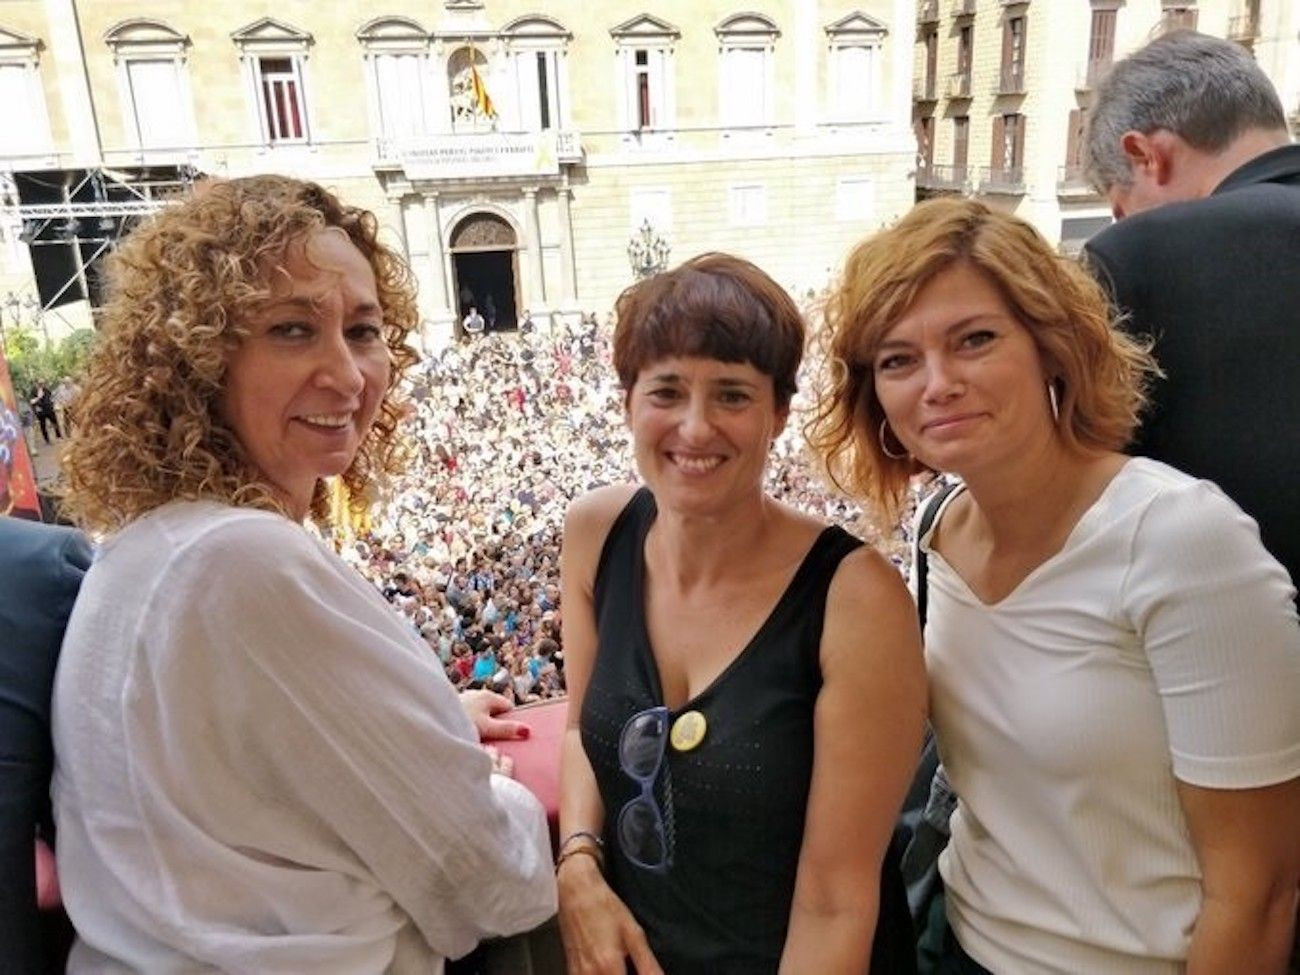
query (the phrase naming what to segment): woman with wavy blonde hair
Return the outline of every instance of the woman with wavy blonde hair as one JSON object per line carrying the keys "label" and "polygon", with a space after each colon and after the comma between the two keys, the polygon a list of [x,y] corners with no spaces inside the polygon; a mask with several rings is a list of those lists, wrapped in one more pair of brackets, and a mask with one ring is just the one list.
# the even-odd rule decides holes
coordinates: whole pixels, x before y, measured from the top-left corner
{"label": "woman with wavy blonde hair", "polygon": [[110,262],[102,338],[84,375],[77,432],[64,457],[67,509],[89,530],[109,535],[82,588],[64,643],[53,707],[59,868],[67,907],[79,935],[68,970],[431,971],[488,935],[528,929],[554,912],[554,893],[541,809],[521,787],[494,772],[474,730],[491,722],[481,697],[462,706],[425,645],[394,616],[378,593],[306,532],[300,522],[325,512],[324,478],[340,477],[354,496],[399,464],[397,384],[414,357],[405,341],[418,320],[408,268],[379,238],[376,219],[308,181],[264,176],[211,183],[131,233]]}
{"label": "woman with wavy blonde hair", "polygon": [[1142,347],[1113,326],[1105,295],[1081,267],[1054,252],[1029,224],[970,200],[941,200],[919,205],[897,224],[854,248],[828,310],[833,377],[809,434],[843,484],[885,512],[896,512],[909,475],[930,469],[960,476],[961,488],[947,496],[918,545],[929,562],[925,647],[932,717],[944,766],[959,798],[940,868],[948,896],[950,972],[1083,972],[1119,975],[1235,970],[1248,956],[1252,972],[1282,972],[1288,950],[1300,859],[1300,644],[1289,577],[1261,545],[1255,524],[1214,486],[1151,460],[1120,454],[1132,434],[1153,362]]}

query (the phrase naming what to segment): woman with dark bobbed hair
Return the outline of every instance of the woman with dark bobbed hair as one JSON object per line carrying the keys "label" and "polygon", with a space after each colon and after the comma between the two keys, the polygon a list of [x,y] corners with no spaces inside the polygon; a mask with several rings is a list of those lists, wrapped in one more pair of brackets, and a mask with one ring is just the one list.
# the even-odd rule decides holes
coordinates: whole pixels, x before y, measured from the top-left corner
{"label": "woman with dark bobbed hair", "polygon": [[562,557],[563,628],[570,706],[563,760],[559,880],[562,930],[573,975],[622,974],[629,959],[638,973],[866,973],[876,940],[873,972],[910,971],[911,925],[900,887],[880,883],[887,844],[920,745],[924,716],[923,674],[914,611],[897,571],[856,539],[767,497],[762,480],[771,447],[787,420],[804,343],[804,322],[790,298],[754,264],[723,254],[706,254],[627,289],[617,303],[614,356],[643,485],[597,489],[574,502],[567,516]]}
{"label": "woman with dark bobbed hair", "polygon": [[929,561],[925,647],[932,717],[944,766],[959,799],[940,866],[947,893],[953,972],[1136,974],[1242,971],[1280,973],[1286,963],[1300,871],[1300,643],[1290,578],[1261,545],[1256,525],[1214,486],[1153,461],[1121,454],[1134,429],[1154,364],[1143,347],[1115,327],[1102,289],[1076,262],[1055,253],[1029,224],[970,200],[928,202],[853,250],[828,308],[834,374],[813,437],[845,485],[886,513],[897,511],[910,476],[926,470],[950,472],[963,480],[918,542]]}
{"label": "woman with dark bobbed hair", "polygon": [[73,610],[58,671],[53,710],[59,869],[67,909],[78,931],[69,971],[430,972],[471,949],[481,937],[529,929],[553,913],[554,891],[542,809],[521,786],[494,771],[474,729],[488,724],[487,698],[467,698],[464,710],[434,657],[370,586],[305,530],[302,521],[325,514],[324,478],[339,477],[357,499],[374,478],[398,468],[399,380],[414,358],[405,341],[418,320],[408,269],[378,238],[375,217],[302,180],[267,176],[212,182],[131,233],[110,261],[102,334],[84,377],[75,436],[64,456],[68,512],[106,540]]}

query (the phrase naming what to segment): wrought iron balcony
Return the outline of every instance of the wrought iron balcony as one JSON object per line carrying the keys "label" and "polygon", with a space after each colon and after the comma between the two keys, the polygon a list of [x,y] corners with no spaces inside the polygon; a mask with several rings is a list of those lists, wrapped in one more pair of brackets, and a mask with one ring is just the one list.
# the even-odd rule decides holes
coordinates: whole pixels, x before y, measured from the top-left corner
{"label": "wrought iron balcony", "polygon": [[929,164],[924,166],[917,172],[916,181],[918,188],[939,191],[965,192],[969,189],[970,167],[964,164]]}
{"label": "wrought iron balcony", "polygon": [[1075,88],[1077,92],[1092,91],[1113,65],[1113,60],[1107,59],[1105,60],[1088,60],[1080,64],[1077,69]]}
{"label": "wrought iron balcony", "polygon": [[936,100],[936,82],[934,76],[929,76],[924,78],[917,77],[913,79],[913,101],[932,101]]}
{"label": "wrought iron balcony", "polygon": [[976,14],[977,0],[953,0],[952,7],[952,16],[956,17],[971,16]]}
{"label": "wrought iron balcony", "polygon": [[966,99],[971,97],[971,74],[967,72],[955,72],[947,78],[946,94],[951,99]]}
{"label": "wrought iron balcony", "polygon": [[1025,193],[1024,172],[1023,166],[1004,166],[1002,167],[981,167],[978,188],[981,193],[999,193],[1019,195]]}
{"label": "wrought iron balcony", "polygon": [[1258,24],[1256,16],[1250,13],[1239,15],[1229,18],[1228,39],[1239,42],[1250,42],[1258,38]]}
{"label": "wrought iron balcony", "polygon": [[1077,162],[1058,167],[1057,180],[1057,195],[1065,197],[1081,197],[1096,198],[1100,196],[1086,177],[1082,164]]}
{"label": "wrought iron balcony", "polygon": [[579,133],[575,131],[556,131],[556,154],[559,161],[563,163],[581,162],[584,154]]}
{"label": "wrought iron balcony", "polygon": [[1024,65],[1011,65],[1004,68],[1000,71],[995,91],[996,94],[1005,95],[1011,95],[1024,94],[1026,90]]}
{"label": "wrought iron balcony", "polygon": [[918,5],[918,23],[925,24],[936,23],[939,19],[939,4],[938,0],[922,0]]}

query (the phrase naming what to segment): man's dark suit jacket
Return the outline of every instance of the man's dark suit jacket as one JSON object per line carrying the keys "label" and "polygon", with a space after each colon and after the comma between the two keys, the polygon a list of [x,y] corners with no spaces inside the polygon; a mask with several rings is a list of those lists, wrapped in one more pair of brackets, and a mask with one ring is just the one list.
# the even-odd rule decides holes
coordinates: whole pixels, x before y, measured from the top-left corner
{"label": "man's dark suit jacket", "polygon": [[35,897],[34,846],[37,825],[49,821],[49,788],[53,758],[50,736],[50,708],[55,668],[68,616],[92,555],[84,536],[69,529],[0,516],[0,971],[37,972],[45,969]]}
{"label": "man's dark suit jacket", "polygon": [[1128,217],[1095,236],[1087,245],[1087,255],[1134,332],[1152,335],[1155,355],[1168,377],[1154,386],[1152,407],[1130,452],[1153,457],[1195,476],[1213,480],[1259,524],[1265,547],[1286,567],[1294,582],[1300,579],[1300,144],[1268,151],[1231,173],[1209,198],[1166,205]]}

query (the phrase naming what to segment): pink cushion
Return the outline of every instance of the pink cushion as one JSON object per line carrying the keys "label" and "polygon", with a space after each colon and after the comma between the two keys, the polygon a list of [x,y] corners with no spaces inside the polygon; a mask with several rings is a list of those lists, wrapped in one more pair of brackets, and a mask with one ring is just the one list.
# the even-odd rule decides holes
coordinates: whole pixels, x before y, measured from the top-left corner
{"label": "pink cushion", "polygon": [[529,738],[522,740],[503,740],[491,742],[503,754],[514,759],[514,777],[537,797],[546,811],[554,846],[558,833],[560,750],[566,724],[568,704],[567,699],[563,698],[517,708],[503,716],[523,723],[530,728]]}

